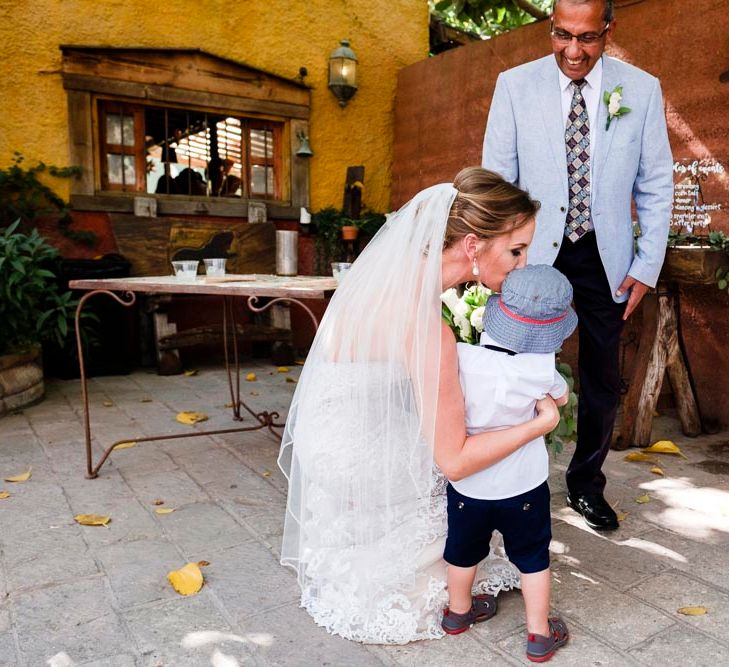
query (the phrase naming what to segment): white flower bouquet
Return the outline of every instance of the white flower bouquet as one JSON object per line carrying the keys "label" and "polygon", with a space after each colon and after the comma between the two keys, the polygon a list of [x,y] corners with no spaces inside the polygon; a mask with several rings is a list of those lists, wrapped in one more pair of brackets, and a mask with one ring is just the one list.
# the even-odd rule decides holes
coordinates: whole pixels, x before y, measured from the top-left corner
{"label": "white flower bouquet", "polygon": [[451,328],[459,341],[472,344],[478,344],[480,335],[483,330],[483,321],[485,305],[492,292],[481,284],[477,282],[467,286],[460,296],[455,288],[450,288],[441,295],[442,307],[442,317]]}

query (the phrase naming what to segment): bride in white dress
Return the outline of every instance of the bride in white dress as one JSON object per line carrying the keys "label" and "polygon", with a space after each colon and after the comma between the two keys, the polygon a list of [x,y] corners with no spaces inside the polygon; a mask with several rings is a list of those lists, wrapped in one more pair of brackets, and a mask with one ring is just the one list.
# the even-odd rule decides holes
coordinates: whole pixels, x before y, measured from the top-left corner
{"label": "bride in white dress", "polygon": [[[398,644],[444,636],[440,624],[446,599],[446,564],[442,558],[447,525],[444,474],[456,479],[483,469],[555,427],[559,416],[552,402],[540,404],[537,416],[526,424],[502,431],[466,436],[454,337],[441,319],[440,294],[446,289],[473,279],[476,273],[487,287],[498,290],[507,272],[526,262],[526,248],[533,233],[536,205],[524,192],[483,168],[464,169],[453,182],[425,189],[391,216],[354,264],[332,298],[304,366],[288,416],[278,463],[290,481],[281,561],[297,570],[303,608],[328,631],[361,642]],[[519,575],[496,540],[477,577],[477,592],[495,593],[519,586]]]}

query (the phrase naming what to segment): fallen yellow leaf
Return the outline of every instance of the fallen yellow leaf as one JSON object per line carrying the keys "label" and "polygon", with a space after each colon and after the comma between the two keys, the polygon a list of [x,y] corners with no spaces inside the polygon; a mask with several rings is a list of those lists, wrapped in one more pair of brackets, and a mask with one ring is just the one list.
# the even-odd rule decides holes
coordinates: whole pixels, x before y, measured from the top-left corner
{"label": "fallen yellow leaf", "polygon": [[170,514],[176,510],[173,508],[156,508],[158,509],[154,509],[155,513],[162,515],[166,514]]}
{"label": "fallen yellow leaf", "polygon": [[81,525],[92,526],[105,526],[112,520],[109,516],[90,514],[86,515],[78,515],[74,516],[74,520]]}
{"label": "fallen yellow leaf", "polygon": [[128,441],[126,442],[122,442],[115,445],[113,449],[115,450],[126,449],[134,447],[137,445],[137,441]]}
{"label": "fallen yellow leaf", "polygon": [[255,373],[251,372],[246,375],[246,380],[249,381],[256,381],[257,377]]}
{"label": "fallen yellow leaf", "polygon": [[197,593],[201,588],[204,581],[202,573],[198,564],[190,562],[180,569],[168,573],[167,578],[175,590],[182,595],[187,596]]}
{"label": "fallen yellow leaf", "polygon": [[660,476],[664,476],[665,474],[663,470],[659,467],[655,466],[650,469],[650,472]]}
{"label": "fallen yellow leaf", "polygon": [[5,499],[9,498],[11,494],[9,492],[5,491],[0,491],[0,499]]}
{"label": "fallen yellow leaf", "polygon": [[197,563],[200,567],[205,567],[210,565],[210,562],[206,560],[202,560]]}
{"label": "fallen yellow leaf", "polygon": [[194,369],[189,369],[191,370],[186,370],[182,373],[186,376],[191,377],[189,376],[194,376],[198,374],[198,370]]}
{"label": "fallen yellow leaf", "polygon": [[29,466],[28,470],[21,474],[5,478],[5,482],[16,482],[16,483],[28,481],[30,479],[32,470],[32,466]]}
{"label": "fallen yellow leaf", "polygon": [[187,424],[191,425],[200,422],[208,420],[208,416],[204,413],[189,411],[184,411],[176,414],[176,420],[183,424]]}
{"label": "fallen yellow leaf", "polygon": [[286,378],[286,382],[289,383],[297,383],[297,381],[295,378],[288,376]]}
{"label": "fallen yellow leaf", "polygon": [[285,366],[281,366],[277,368],[277,372],[280,373],[285,373],[289,372],[290,368]]}
{"label": "fallen yellow leaf", "polygon": [[305,361],[301,360],[296,360],[295,363],[296,365],[303,366],[305,363]]}
{"label": "fallen yellow leaf", "polygon": [[144,398],[140,400],[144,403],[153,402],[153,399],[149,398]]}
{"label": "fallen yellow leaf", "polygon": [[650,462],[655,463],[656,459],[652,457],[641,452],[631,452],[624,457],[624,460],[634,462]]}
{"label": "fallen yellow leaf", "polygon": [[257,391],[252,391],[251,390],[250,395],[254,396],[258,396],[259,394],[259,392]]}
{"label": "fallen yellow leaf", "polygon": [[627,517],[629,513],[618,511],[617,514],[617,518],[619,522],[623,522]]}
{"label": "fallen yellow leaf", "polygon": [[228,403],[224,404],[224,408],[233,408],[235,404],[231,402],[232,403]]}
{"label": "fallen yellow leaf", "polygon": [[643,494],[635,499],[635,502],[640,504],[644,504],[650,502],[650,496],[647,494]]}
{"label": "fallen yellow leaf", "polygon": [[677,612],[684,615],[691,616],[697,616],[704,615],[708,613],[708,609],[702,606],[696,606],[694,607],[683,607],[678,609]]}
{"label": "fallen yellow leaf", "polygon": [[101,404],[105,407],[111,407],[113,406],[113,402],[109,400],[106,400]]}
{"label": "fallen yellow leaf", "polygon": [[266,477],[270,477],[272,473],[271,470],[267,469],[264,469],[262,473],[263,476]]}
{"label": "fallen yellow leaf", "polygon": [[161,499],[157,499],[153,501],[153,504],[157,506],[164,504],[165,501]]}
{"label": "fallen yellow leaf", "polygon": [[661,440],[644,449],[645,452],[649,452],[678,455],[684,458],[687,458],[673,442],[668,440]]}

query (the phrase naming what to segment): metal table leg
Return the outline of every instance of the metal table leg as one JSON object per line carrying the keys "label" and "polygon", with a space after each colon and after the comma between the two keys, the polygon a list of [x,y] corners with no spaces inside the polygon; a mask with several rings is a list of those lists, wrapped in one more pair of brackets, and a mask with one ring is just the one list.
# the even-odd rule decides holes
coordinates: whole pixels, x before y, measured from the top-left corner
{"label": "metal table leg", "polygon": [[[86,478],[92,479],[97,477],[99,471],[117,445],[127,442],[146,442],[252,431],[266,428],[275,435],[279,434],[273,429],[285,427],[285,424],[277,422],[280,416],[277,412],[254,412],[240,397],[240,372],[235,315],[232,300],[228,295],[223,298],[223,320],[224,350],[226,369],[233,408],[233,419],[241,422],[240,406],[256,419],[256,425],[252,426],[170,435],[131,437],[116,441],[106,449],[95,465],[93,460],[89,402],[84,353],[81,336],[80,317],[84,304],[92,297],[99,294],[104,294],[114,299],[124,307],[131,307],[136,301],[136,295],[132,292],[123,292],[121,297],[110,290],[93,290],[81,296],[75,314],[76,338],[79,362],[84,426],[86,461]],[[283,301],[296,304],[305,310],[313,322],[315,332],[318,325],[318,321],[311,310],[304,304],[296,299],[276,298],[260,307],[256,306],[258,298],[253,296],[247,299],[248,307],[255,312],[263,312],[275,303]],[[232,337],[232,352],[235,377],[234,383],[229,357],[231,345],[228,337]]]}

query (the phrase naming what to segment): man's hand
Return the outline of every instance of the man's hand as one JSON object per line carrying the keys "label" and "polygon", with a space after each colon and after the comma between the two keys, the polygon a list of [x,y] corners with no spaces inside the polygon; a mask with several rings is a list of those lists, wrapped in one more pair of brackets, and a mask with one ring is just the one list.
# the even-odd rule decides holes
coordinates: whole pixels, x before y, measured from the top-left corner
{"label": "man's hand", "polygon": [[630,293],[626,308],[623,316],[623,320],[627,320],[645,295],[650,290],[649,286],[628,275],[623,281],[616,292],[616,296],[621,297],[627,289]]}

